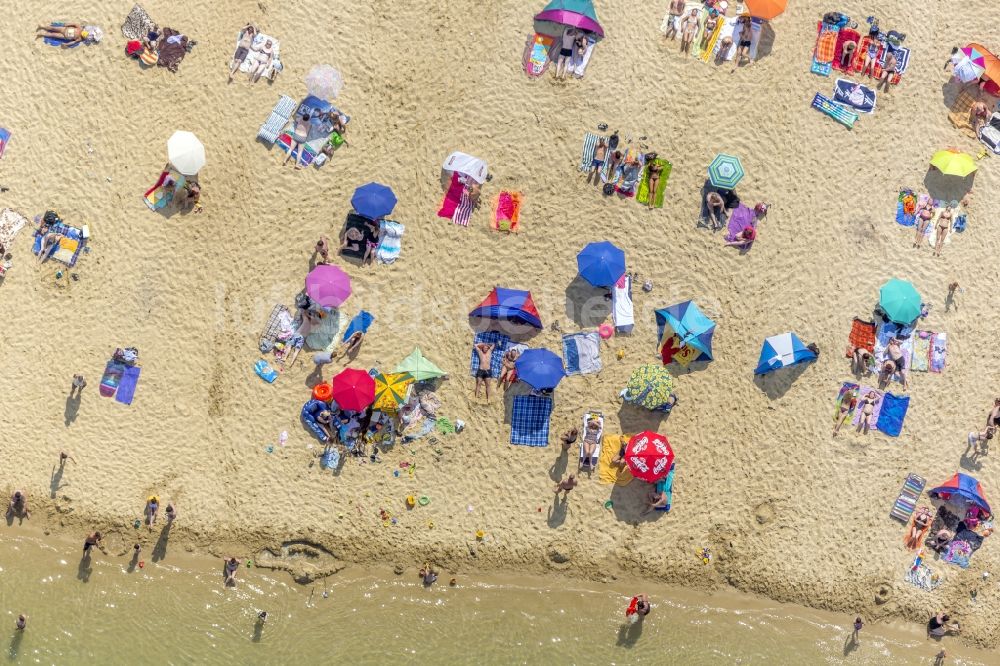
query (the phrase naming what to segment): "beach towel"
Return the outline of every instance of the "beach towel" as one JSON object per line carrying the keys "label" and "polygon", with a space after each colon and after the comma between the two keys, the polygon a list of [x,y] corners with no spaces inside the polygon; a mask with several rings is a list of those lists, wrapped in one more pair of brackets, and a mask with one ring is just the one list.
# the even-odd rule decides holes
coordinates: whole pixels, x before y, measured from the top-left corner
{"label": "beach towel", "polygon": [[858,114],[844,106],[836,103],[817,92],[811,104],[812,107],[820,111],[849,128],[853,128],[853,124],[858,120]]}
{"label": "beach towel", "polygon": [[672,507],[672,493],[676,467],[676,462],[672,462],[668,473],[666,477],[655,484],[654,488],[657,493],[665,493],[666,497],[666,505],[661,507],[656,507],[655,510],[665,512],[669,512]]}
{"label": "beach towel", "polygon": [[603,135],[597,135],[589,132],[585,134],[583,144],[581,155],[581,160],[578,170],[587,173],[592,167],[592,163],[594,158],[595,150],[600,139],[607,141],[607,137]]}
{"label": "beach towel", "polygon": [[973,131],[971,121],[971,110],[977,99],[974,95],[973,91],[977,93],[980,91],[974,86],[970,88],[962,88],[949,108],[949,112],[948,116],[953,125],[969,138],[976,138],[976,133]]}
{"label": "beach towel", "polygon": [[900,190],[897,200],[896,222],[903,226],[910,227],[915,226],[916,222],[916,216],[915,216],[917,201],[917,197],[913,191],[908,189]]}
{"label": "beach towel", "polygon": [[[282,68],[280,57],[280,40],[263,33],[257,33],[253,39],[249,54],[245,57],[238,70],[245,74],[249,74],[256,65],[258,61],[258,54],[264,46],[267,41],[271,41],[272,56],[271,62],[265,70],[261,73],[261,78],[272,80]],[[237,33],[236,40],[237,48],[241,37]]]}
{"label": "beach towel", "polygon": [[475,349],[475,345],[483,342],[494,345],[491,355],[490,376],[494,378],[499,377],[502,365],[502,358],[510,346],[510,337],[497,331],[483,331],[475,334],[473,340],[473,348],[471,352],[470,375],[475,377],[480,369],[479,359],[479,355]]}
{"label": "beach towel", "polygon": [[525,73],[530,77],[534,78],[542,75],[547,69],[551,61],[550,62],[549,54],[555,39],[551,36],[536,33],[528,36],[522,60]]}
{"label": "beach towel", "polygon": [[405,226],[399,222],[383,219],[380,223],[380,238],[378,246],[376,250],[376,259],[383,264],[390,264],[400,257],[401,249],[401,239],[405,231]]}
{"label": "beach towel", "polygon": [[373,315],[365,310],[361,310],[358,314],[353,317],[345,329],[341,338],[342,343],[346,343],[352,335],[359,332],[366,333],[375,319]]}
{"label": "beach towel", "polygon": [[[291,151],[291,159],[297,163],[301,162],[302,166],[311,166],[314,162],[326,139],[320,138],[314,139],[303,144],[298,145],[292,151],[292,140],[291,135],[287,132],[282,132],[274,142],[281,150],[287,154]],[[300,151],[305,151],[300,161],[299,157]],[[314,144],[319,144],[319,150]]]}
{"label": "beach towel", "polygon": [[968,542],[956,538],[949,543],[945,552],[940,558],[941,560],[965,569],[969,567],[971,557],[974,551]]}
{"label": "beach towel", "polygon": [[[736,241],[745,229],[750,228],[756,230],[757,224],[757,219],[752,209],[741,203],[727,221],[727,231],[724,239],[728,242]],[[745,245],[746,249],[751,245]]]}
{"label": "beach towel", "polygon": [[945,332],[940,332],[935,334],[931,340],[929,360],[929,372],[940,373],[944,371],[946,363],[947,345],[947,336]]}
{"label": "beach towel", "polygon": [[[858,384],[851,382],[844,382],[838,392],[838,395],[835,404],[835,409],[833,415],[833,419],[835,422],[841,419],[840,407],[848,392],[861,388]],[[853,409],[848,412],[847,416],[853,416],[854,411]]]}
{"label": "beach towel", "polygon": [[833,100],[838,103],[849,106],[858,112],[870,114],[874,112],[877,99],[877,95],[875,90],[864,85],[850,80],[837,78],[833,93]]}
{"label": "beach towel", "polygon": [[345,240],[348,230],[354,230],[361,233],[361,240],[348,240],[347,245],[339,250],[341,255],[360,260],[363,259],[369,244],[378,244],[377,232],[371,221],[355,213],[350,213],[347,217],[340,238]]}
{"label": "beach towel", "polygon": [[922,477],[913,473],[909,473],[890,512],[890,516],[904,523],[908,523],[919,499],[926,485],[926,480]]}
{"label": "beach towel", "polygon": [[258,345],[261,353],[266,353],[266,351],[272,349],[275,342],[281,339],[288,339],[294,332],[292,325],[292,318],[291,313],[285,305],[281,304],[276,304],[271,311],[259,337]]}
{"label": "beach towel", "polygon": [[922,557],[918,556],[912,565],[904,576],[904,580],[926,591],[931,591],[939,587],[941,583],[938,575],[922,561]]}
{"label": "beach towel", "polygon": [[177,31],[168,27],[162,28],[161,37],[157,45],[158,65],[166,68],[170,71],[176,73],[177,69],[187,53],[188,37]]}
{"label": "beach towel", "polygon": [[[852,323],[852,327],[849,336],[849,343],[852,348],[864,348],[874,353],[876,340],[876,326],[874,322],[867,322],[855,317]],[[849,352],[846,356],[852,356]]]}
{"label": "beach towel", "polygon": [[931,343],[934,333],[929,331],[916,331],[914,338],[914,350],[911,359],[910,369],[914,371],[925,372],[929,371],[929,366]]}
{"label": "beach towel", "polygon": [[653,195],[653,207],[662,209],[665,189],[673,165],[667,160],[660,158],[655,158],[652,162],[647,164],[643,171],[642,179],[639,185],[636,200],[640,203],[647,203],[650,195],[649,190],[649,179],[650,175],[649,170],[650,164],[654,163],[660,165],[662,169],[657,185],[656,191]]}
{"label": "beach towel", "polygon": [[608,485],[627,486],[634,478],[626,464],[617,465],[612,463],[623,445],[627,445],[629,437],[618,434],[606,435],[602,438],[601,451],[598,462],[598,480],[601,484]]}
{"label": "beach towel", "polygon": [[573,53],[567,68],[567,71],[576,78],[582,78],[590,61],[596,42],[592,39],[588,39],[588,45],[582,57],[578,53],[575,47]]}
{"label": "beach towel", "polygon": [[124,371],[119,382],[115,398],[117,402],[128,405],[132,403],[139,378],[141,372],[141,368],[137,366],[127,366]]}
{"label": "beach towel", "polygon": [[[82,230],[61,222],[49,226],[49,232],[59,233],[63,236],[55,245],[51,245],[47,256],[71,267],[75,266],[79,256],[86,244]],[[32,251],[36,256],[40,254],[43,238],[40,232],[36,230],[34,236]]]}
{"label": "beach towel", "polygon": [[460,226],[468,226],[474,207],[467,188],[463,184],[463,189],[460,198],[459,203],[452,217],[453,223]]}
{"label": "beach towel", "polygon": [[[859,32],[849,27],[844,26],[840,28],[837,37],[833,60],[831,64],[833,68],[839,71],[849,71],[853,61],[858,55],[857,45],[860,41],[861,36]],[[843,59],[844,47],[849,42],[854,42],[855,49],[850,61],[845,66],[840,65]]]}
{"label": "beach towel", "polygon": [[514,396],[512,410],[510,444],[537,447],[547,446],[549,429],[549,424],[553,401],[546,397],[527,395]]}
{"label": "beach towel", "polygon": [[[579,467],[591,470],[596,469],[597,462],[601,456],[602,450],[602,444],[605,421],[603,414],[597,411],[588,411],[583,415],[579,441]],[[596,418],[599,423],[599,429],[595,435],[596,442],[592,456],[593,460],[585,460],[585,448],[587,437],[587,424],[592,418]]]}
{"label": "beach towel", "polygon": [[840,29],[839,25],[832,25],[825,23],[821,23],[819,33],[814,50],[811,69],[812,73],[823,76],[829,76],[835,55],[838,34]]}
{"label": "beach towel", "polygon": [[140,5],[135,4],[125,18],[121,28],[123,36],[128,40],[142,40],[146,39],[149,33],[155,29],[155,24],[146,11]]}
{"label": "beach towel", "polygon": [[502,190],[492,199],[492,207],[491,228],[496,231],[515,232],[519,231],[519,215],[524,196],[521,192]]}
{"label": "beach towel", "polygon": [[612,314],[615,329],[617,333],[627,334],[632,332],[634,325],[634,306],[632,298],[632,277],[625,273],[617,282],[612,291]]}
{"label": "beach towel", "polygon": [[909,406],[910,396],[898,396],[892,393],[886,392],[883,397],[882,404],[876,424],[877,429],[887,435],[894,437],[898,437],[902,429],[906,414]]}
{"label": "beach towel", "polygon": [[11,131],[5,128],[0,128],[0,158],[2,158],[6,147],[11,137]]}
{"label": "beach towel", "polygon": [[297,101],[286,95],[282,95],[273,108],[269,118],[260,126],[256,138],[269,145],[273,145],[288,123],[297,106]]}
{"label": "beach towel", "polygon": [[451,219],[454,215],[461,202],[465,187],[461,180],[458,172],[453,172],[448,189],[446,191],[441,205],[437,214],[439,217]]}
{"label": "beach towel", "polygon": [[563,335],[563,356],[567,375],[596,373],[602,369],[600,354],[600,337],[596,331]]}
{"label": "beach towel", "polygon": [[11,208],[4,208],[0,213],[0,245],[8,252],[10,251],[14,240],[18,234],[26,225],[28,221],[26,217]]}
{"label": "beach towel", "polygon": [[111,359],[107,364],[101,379],[99,390],[100,395],[104,397],[113,397],[118,389],[119,384],[126,369],[125,365]]}
{"label": "beach towel", "polygon": [[855,426],[859,425],[863,416],[863,410],[861,406],[861,402],[872,390],[876,395],[876,401],[869,419],[869,430],[876,430],[878,421],[884,400],[883,392],[872,387],[863,385],[860,389],[859,394],[859,403],[851,422]]}
{"label": "beach towel", "polygon": [[[170,170],[162,171],[156,183],[148,190],[144,193],[144,201],[149,208],[154,211],[162,209],[168,206],[171,202],[176,191],[184,186],[186,181],[184,176],[178,172]],[[168,182],[174,182],[172,186],[167,185]]]}

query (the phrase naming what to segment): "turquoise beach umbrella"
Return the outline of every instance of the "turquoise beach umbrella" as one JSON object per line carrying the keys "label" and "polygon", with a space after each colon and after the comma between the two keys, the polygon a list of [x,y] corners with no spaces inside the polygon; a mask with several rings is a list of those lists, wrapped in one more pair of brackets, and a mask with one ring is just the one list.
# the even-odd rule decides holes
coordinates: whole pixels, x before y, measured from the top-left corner
{"label": "turquoise beach umbrella", "polygon": [[711,163],[708,169],[709,179],[712,185],[719,188],[731,190],[736,186],[745,175],[743,167],[738,157],[733,156],[726,154],[718,154]]}
{"label": "turquoise beach umbrella", "polygon": [[906,325],[910,324],[920,316],[922,308],[922,299],[911,282],[894,278],[883,285],[880,290],[880,306],[887,316],[894,322]]}

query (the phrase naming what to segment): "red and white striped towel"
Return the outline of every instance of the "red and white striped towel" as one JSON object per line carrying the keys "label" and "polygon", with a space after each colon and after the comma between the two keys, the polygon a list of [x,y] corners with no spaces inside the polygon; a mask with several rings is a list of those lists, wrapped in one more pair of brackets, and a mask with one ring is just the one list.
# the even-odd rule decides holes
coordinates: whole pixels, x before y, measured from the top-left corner
{"label": "red and white striped towel", "polygon": [[462,191],[461,199],[452,217],[454,223],[461,226],[468,226],[473,210],[473,205],[468,194],[468,189]]}

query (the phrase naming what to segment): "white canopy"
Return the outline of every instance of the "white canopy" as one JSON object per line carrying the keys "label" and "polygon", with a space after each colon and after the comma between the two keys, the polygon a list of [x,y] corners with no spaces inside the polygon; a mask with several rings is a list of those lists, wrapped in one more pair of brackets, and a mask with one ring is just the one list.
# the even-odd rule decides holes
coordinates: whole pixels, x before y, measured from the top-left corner
{"label": "white canopy", "polygon": [[487,163],[481,159],[461,152],[455,151],[448,156],[443,165],[445,170],[464,174],[472,178],[477,182],[481,184],[485,182],[488,171]]}
{"label": "white canopy", "polygon": [[193,133],[186,131],[176,131],[167,142],[168,158],[169,162],[183,175],[194,176],[202,169],[206,161],[204,146]]}

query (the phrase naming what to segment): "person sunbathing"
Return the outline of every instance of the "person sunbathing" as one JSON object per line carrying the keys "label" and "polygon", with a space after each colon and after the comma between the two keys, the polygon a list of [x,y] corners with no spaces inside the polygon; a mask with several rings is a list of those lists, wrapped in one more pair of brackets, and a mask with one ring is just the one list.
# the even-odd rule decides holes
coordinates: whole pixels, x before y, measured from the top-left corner
{"label": "person sunbathing", "polygon": [[884,389],[890,381],[892,377],[897,371],[897,364],[890,359],[885,359],[880,368],[879,379],[879,390]]}
{"label": "person sunbathing", "polygon": [[653,208],[655,204],[657,190],[663,166],[655,161],[655,153],[649,163],[649,173],[647,203],[647,208]]}
{"label": "person sunbathing", "polygon": [[943,249],[943,245],[948,233],[951,229],[953,214],[951,206],[947,206],[939,215],[936,227],[936,238],[933,256],[940,256]]}
{"label": "person sunbathing", "polygon": [[882,73],[877,86],[883,85],[886,92],[890,89],[891,81],[892,76],[896,73],[896,69],[898,62],[896,57],[892,51],[887,51]]}
{"label": "person sunbathing", "polygon": [[862,432],[867,435],[872,427],[871,419],[873,415],[875,406],[878,402],[878,398],[875,391],[871,391],[861,400],[862,414],[858,424],[857,432]]}
{"label": "person sunbathing", "polygon": [[954,533],[947,529],[941,529],[936,533],[930,547],[937,552],[941,552],[946,549],[954,537]]}
{"label": "person sunbathing", "polygon": [[357,352],[363,341],[365,333],[361,331],[356,331],[341,345],[333,358],[338,359],[346,355],[351,355]]}
{"label": "person sunbathing", "polygon": [[920,547],[922,534],[931,524],[933,520],[933,516],[927,507],[921,507],[914,518],[905,541],[907,547],[911,550],[915,550]]}
{"label": "person sunbathing", "polygon": [[39,263],[44,262],[51,252],[57,247],[62,239],[66,238],[65,234],[53,231],[48,231],[43,234],[37,259]]}
{"label": "person sunbathing", "polygon": [[979,100],[974,103],[970,109],[970,122],[973,131],[978,137],[979,129],[985,125],[989,115],[989,109],[983,101]]}
{"label": "person sunbathing", "polygon": [[864,76],[868,73],[869,78],[875,77],[875,68],[878,63],[877,55],[881,44],[875,39],[870,39],[867,47],[864,53],[864,63],[859,76]]}
{"label": "person sunbathing", "polygon": [[295,165],[295,169],[299,170],[302,168],[305,151],[304,145],[308,139],[310,123],[310,113],[304,113],[296,117],[293,123],[292,130],[289,134],[290,138],[290,144],[288,152],[285,159],[282,163],[283,167],[292,156],[297,148],[299,152]]}
{"label": "person sunbathing", "polygon": [[261,47],[250,49],[253,53],[253,59],[248,79],[252,83],[256,83],[270,66],[274,57],[273,40],[267,39]]}
{"label": "person sunbathing", "polygon": [[717,230],[721,228],[723,223],[721,219],[724,215],[726,207],[725,202],[721,195],[715,191],[709,191],[706,196],[706,205],[713,230]]}
{"label": "person sunbathing", "polygon": [[54,39],[62,41],[61,48],[68,48],[74,45],[88,40],[95,41],[99,41],[100,37],[93,28],[89,30],[78,24],[51,25],[39,25],[36,29],[36,39],[45,38]]}
{"label": "person sunbathing", "polygon": [[248,25],[241,31],[236,50],[231,64],[228,82],[232,82],[235,74],[249,54],[256,32],[256,28],[252,25]]}
{"label": "person sunbathing", "polygon": [[693,8],[687,16],[682,20],[682,28],[681,53],[690,54],[690,50],[698,25],[698,8]]}
{"label": "person sunbathing", "polygon": [[669,503],[669,498],[667,492],[665,490],[657,490],[654,485],[654,490],[647,494],[646,506],[640,515],[644,515],[654,510],[666,508]]}
{"label": "person sunbathing", "polygon": [[600,181],[600,174],[604,164],[608,147],[606,140],[602,136],[595,147],[587,179],[589,185],[592,178],[596,186]]}
{"label": "person sunbathing", "polygon": [[913,247],[917,248],[924,238],[928,228],[934,216],[934,211],[933,200],[928,199],[922,206],[918,206],[915,215],[918,220]]}
{"label": "person sunbathing", "polygon": [[908,387],[908,374],[906,370],[906,359],[899,340],[895,338],[891,338],[887,346],[886,351],[887,356],[895,365],[900,375],[902,385],[906,390]]}
{"label": "person sunbathing", "polygon": [[490,397],[489,380],[492,376],[491,366],[492,362],[492,353],[495,345],[489,343],[481,342],[473,346],[479,360],[479,368],[476,373],[475,378],[476,380],[474,394],[478,400],[481,386],[485,387],[485,393],[487,404]]}
{"label": "person sunbathing", "polygon": [[719,21],[718,12],[714,9],[710,9],[704,25],[702,37],[700,45],[701,50],[704,51],[708,49],[708,45]]}
{"label": "person sunbathing", "polygon": [[858,389],[854,389],[844,394],[841,399],[838,406],[838,414],[834,417],[836,421],[833,432],[833,436],[836,436],[844,423],[854,414],[858,401],[858,397],[859,393]]}
{"label": "person sunbathing", "polygon": [[500,374],[498,378],[498,385],[507,388],[516,380],[516,376],[515,363],[521,354],[520,350],[514,349],[510,349],[503,355]]}
{"label": "person sunbathing", "polygon": [[727,241],[725,245],[743,248],[749,248],[753,243],[756,236],[756,232],[754,228],[748,226],[741,231],[732,241]]}
{"label": "person sunbathing", "polygon": [[587,419],[584,433],[583,448],[583,466],[592,469],[596,463],[594,459],[594,453],[599,442],[599,438],[602,430],[600,419],[594,415]]}

